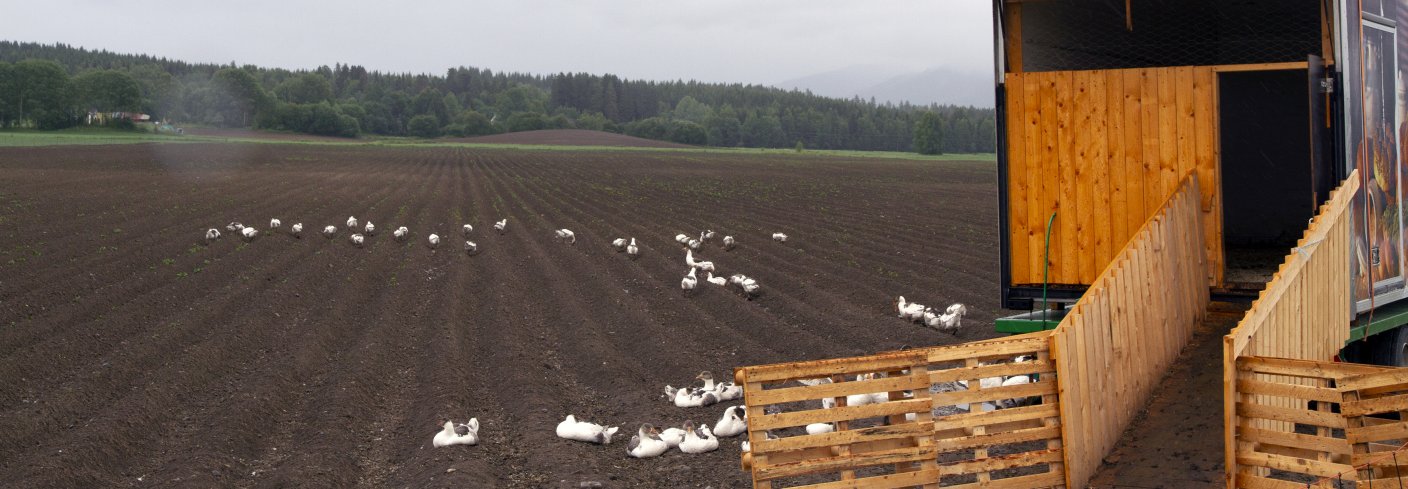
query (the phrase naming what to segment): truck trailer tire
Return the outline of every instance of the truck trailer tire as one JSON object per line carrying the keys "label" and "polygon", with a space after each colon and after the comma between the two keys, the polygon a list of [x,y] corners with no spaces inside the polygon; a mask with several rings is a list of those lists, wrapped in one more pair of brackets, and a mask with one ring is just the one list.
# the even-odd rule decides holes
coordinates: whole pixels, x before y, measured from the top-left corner
{"label": "truck trailer tire", "polygon": [[1372,363],[1380,365],[1395,367],[1408,367],[1408,327],[1399,327],[1391,331],[1385,332],[1373,337],[1378,340],[1374,346],[1374,357]]}

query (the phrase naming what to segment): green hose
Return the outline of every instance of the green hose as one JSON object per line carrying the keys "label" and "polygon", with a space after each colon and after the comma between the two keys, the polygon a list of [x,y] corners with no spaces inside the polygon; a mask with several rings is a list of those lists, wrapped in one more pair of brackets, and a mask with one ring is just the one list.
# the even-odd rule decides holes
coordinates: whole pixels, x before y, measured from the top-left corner
{"label": "green hose", "polygon": [[1046,227],[1044,256],[1043,269],[1043,305],[1042,324],[1043,330],[1047,329],[1047,315],[1049,310],[1047,293],[1049,274],[1049,252],[1051,231],[1057,212],[1053,211],[1050,216]]}

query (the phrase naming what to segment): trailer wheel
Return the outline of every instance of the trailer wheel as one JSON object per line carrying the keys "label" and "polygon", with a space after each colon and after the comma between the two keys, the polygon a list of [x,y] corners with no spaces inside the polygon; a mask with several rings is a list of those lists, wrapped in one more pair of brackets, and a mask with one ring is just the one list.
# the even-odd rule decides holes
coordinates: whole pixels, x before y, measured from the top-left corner
{"label": "trailer wheel", "polygon": [[1375,347],[1374,364],[1396,367],[1408,367],[1408,327],[1399,327],[1389,332],[1381,333],[1378,337],[1382,338]]}

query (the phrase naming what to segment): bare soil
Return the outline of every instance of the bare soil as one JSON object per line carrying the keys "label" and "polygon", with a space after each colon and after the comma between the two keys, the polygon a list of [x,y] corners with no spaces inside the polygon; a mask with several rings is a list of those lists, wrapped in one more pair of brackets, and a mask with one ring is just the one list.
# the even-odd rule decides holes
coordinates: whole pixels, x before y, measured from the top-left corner
{"label": "bare soil", "polygon": [[[639,424],[715,423],[725,406],[681,410],[661,399],[662,385],[687,383],[702,369],[727,377],[735,366],[843,356],[988,338],[998,309],[995,171],[990,163],[623,152],[530,152],[469,149],[237,144],[137,145],[0,149],[0,487],[575,487],[594,480],[606,487],[748,487],[748,475],[738,469],[739,438],[725,439],[716,453],[627,459],[624,445]],[[708,244],[701,258],[715,261],[721,274],[744,273],[761,281],[765,293],[753,302],[705,282],[687,299],[678,287],[687,266],[673,236],[710,228],[737,237],[741,246],[728,253]],[[963,301],[971,311],[958,338],[896,319],[891,300],[899,294],[934,306]],[[621,440],[605,447],[560,440],[553,427],[567,413],[622,426]],[[483,441],[475,447],[431,448],[431,439],[445,418],[481,420]],[[348,215],[375,222],[381,231],[362,248],[312,232],[329,223],[341,227]],[[247,245],[234,235],[205,246],[202,232],[234,220],[254,226],[264,234]],[[615,237],[637,237],[643,256],[635,262],[609,247]],[[266,229],[273,216],[308,228],[302,240]],[[469,257],[460,250],[460,224],[473,223],[480,253]],[[574,229],[576,246],[553,241],[553,228]],[[415,237],[404,244],[393,240],[389,231],[404,224]],[[447,239],[437,251],[424,244],[432,231]],[[489,225],[507,216],[508,232],[496,235]],[[792,237],[785,245],[767,239],[776,230]]]}
{"label": "bare soil", "polygon": [[576,129],[559,129],[516,132],[464,138],[448,138],[447,141],[473,143],[500,144],[551,145],[586,146],[644,147],[651,148],[692,148],[692,146],[670,142],[653,140],[607,132]]}

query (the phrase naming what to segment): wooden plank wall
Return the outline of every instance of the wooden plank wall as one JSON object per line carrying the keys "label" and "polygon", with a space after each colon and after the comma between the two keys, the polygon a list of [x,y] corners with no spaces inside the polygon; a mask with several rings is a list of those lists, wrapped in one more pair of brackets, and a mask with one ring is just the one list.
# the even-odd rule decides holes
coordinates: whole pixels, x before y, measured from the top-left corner
{"label": "wooden plank wall", "polygon": [[1176,358],[1205,314],[1209,296],[1204,273],[1206,261],[1199,182],[1196,176],[1185,176],[1152,218],[1135,228],[1132,239],[1122,247],[1053,333],[1051,352],[1057,371],[1068,487],[1083,487],[1150,396],[1155,383]]}
{"label": "wooden plank wall", "polygon": [[[745,401],[751,451],[743,453],[743,468],[751,472],[755,488],[790,487],[827,488],[852,487],[1055,487],[1064,483],[1063,452],[1054,366],[1048,354],[1050,331],[985,341],[848,358],[744,367],[735,370],[735,380],[745,385]],[[848,407],[846,395],[887,392],[889,401]],[[982,387],[982,379],[1002,379],[1024,374],[1037,381],[1025,384]],[[1005,400],[1039,398],[1036,404],[986,411],[980,406]],[[801,428],[812,423],[835,423],[835,432],[813,435],[803,434]],[[966,380],[969,389],[930,389],[931,385],[953,385]],[[825,378],[830,382],[807,386],[794,381]],[[822,399],[833,399],[835,407],[823,408]],[[879,378],[857,379],[857,375],[882,374]],[[768,432],[780,437],[766,441]],[[1019,363],[1013,359],[1030,354]]]}
{"label": "wooden plank wall", "polygon": [[1222,284],[1221,216],[1217,162],[1216,68],[1207,66],[1006,74],[1006,86],[1009,181],[1008,200],[1012,284],[1041,284],[1046,220],[1054,210],[1058,213],[1051,240],[1050,281],[1056,284],[1089,285],[1131,237],[1173,192],[1185,175],[1196,175],[1200,182],[1208,285]]}
{"label": "wooden plank wall", "polygon": [[[1304,409],[1302,399],[1249,391],[1246,383],[1237,376],[1238,359],[1245,356],[1270,357],[1299,360],[1326,361],[1334,357],[1348,339],[1352,307],[1350,292],[1351,213],[1349,209],[1360,184],[1356,170],[1330,196],[1320,208],[1301,238],[1243,319],[1224,339],[1224,441],[1226,453],[1226,477],[1230,486],[1238,476],[1238,457],[1255,449],[1236,435],[1240,426],[1284,432],[1294,432],[1293,420],[1261,417],[1251,422],[1242,406],[1255,405],[1287,410]],[[1251,378],[1259,382],[1291,384],[1315,389],[1315,378],[1258,373]]]}

